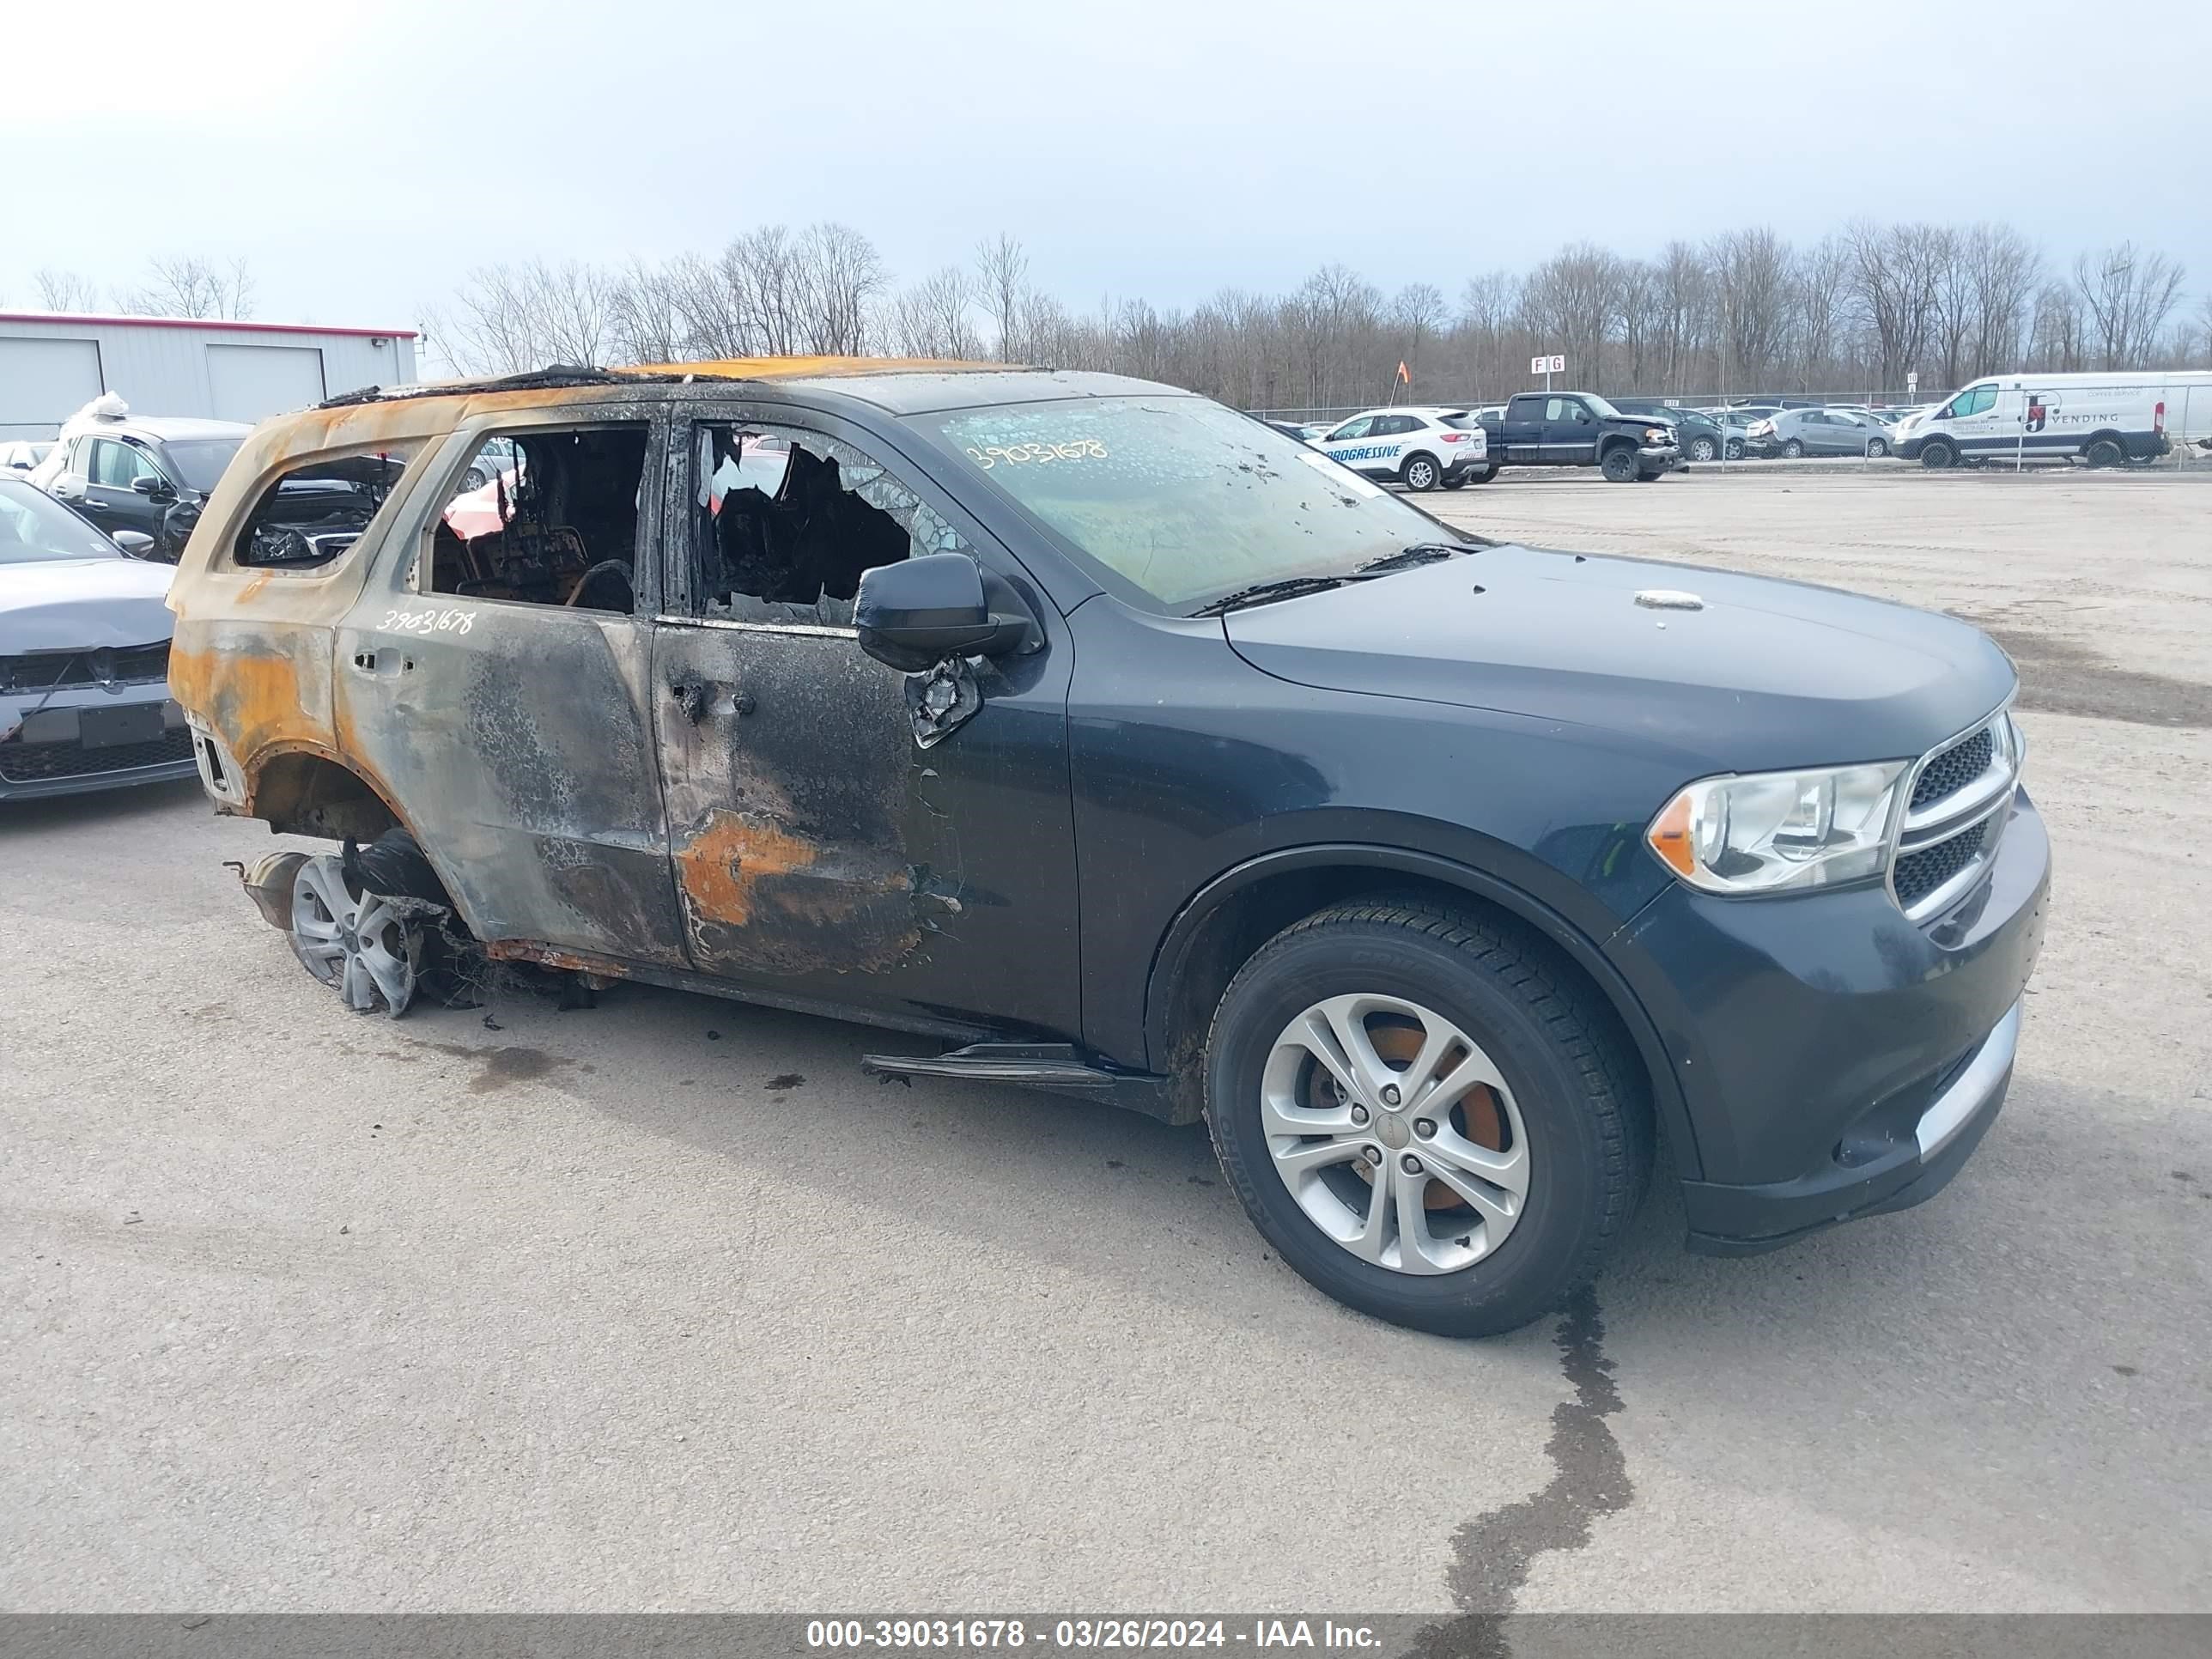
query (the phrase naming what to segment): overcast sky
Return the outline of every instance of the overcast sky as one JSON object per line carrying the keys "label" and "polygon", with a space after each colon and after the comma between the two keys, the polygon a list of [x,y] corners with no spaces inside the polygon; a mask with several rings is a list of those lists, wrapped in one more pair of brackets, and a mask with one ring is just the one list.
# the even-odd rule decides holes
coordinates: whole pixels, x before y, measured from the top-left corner
{"label": "overcast sky", "polygon": [[1034,276],[1081,311],[1110,293],[1183,306],[1226,285],[1276,290],[1329,260],[1350,264],[1386,288],[1425,279],[1454,297],[1471,273],[1528,264],[1576,238],[1637,253],[1749,222],[1813,240],[1852,216],[2011,221],[2063,264],[2080,248],[2132,238],[2186,262],[2190,304],[2212,286],[2212,5],[2093,9],[2025,0],[1954,5],[1568,6],[1486,0],[1099,0],[521,3],[103,3],[95,41],[79,8],[9,5],[0,112],[0,306],[29,308],[40,266],[78,270],[105,289],[138,279],[151,252],[247,258],[264,319],[404,326],[478,264],[536,255],[611,259],[713,249],[756,223],[839,219],[871,236],[901,280],[967,257],[979,237],[1009,230],[1029,247]]}

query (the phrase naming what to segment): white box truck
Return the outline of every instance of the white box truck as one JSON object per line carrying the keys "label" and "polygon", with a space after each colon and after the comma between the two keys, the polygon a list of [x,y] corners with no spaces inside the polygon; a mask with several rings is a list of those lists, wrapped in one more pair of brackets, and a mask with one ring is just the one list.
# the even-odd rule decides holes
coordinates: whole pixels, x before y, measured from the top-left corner
{"label": "white box truck", "polygon": [[1898,455],[1935,469],[1992,460],[2082,460],[2094,468],[2153,459],[2212,436],[2212,371],[2144,371],[2124,373],[2012,374],[1979,378],[1900,429],[1894,447]]}

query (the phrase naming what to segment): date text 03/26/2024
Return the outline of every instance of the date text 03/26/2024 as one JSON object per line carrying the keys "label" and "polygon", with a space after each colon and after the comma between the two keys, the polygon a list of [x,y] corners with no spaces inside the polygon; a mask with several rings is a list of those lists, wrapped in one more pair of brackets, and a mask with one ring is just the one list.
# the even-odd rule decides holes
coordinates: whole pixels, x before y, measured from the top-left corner
{"label": "date text 03/26/2024", "polygon": [[809,1649],[892,1650],[1019,1649],[1032,1647],[1056,1650],[1184,1650],[1230,1648],[1361,1650],[1379,1647],[1382,1638],[1370,1626],[1324,1620],[1259,1618],[1236,1623],[1223,1619],[1099,1618],[1096,1619],[826,1619],[808,1620],[805,1638]]}

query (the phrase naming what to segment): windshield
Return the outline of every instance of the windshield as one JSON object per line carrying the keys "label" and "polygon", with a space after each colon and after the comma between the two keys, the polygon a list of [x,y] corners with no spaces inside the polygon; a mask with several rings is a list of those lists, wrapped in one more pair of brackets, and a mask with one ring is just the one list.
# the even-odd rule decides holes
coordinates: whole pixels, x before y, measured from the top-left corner
{"label": "windshield", "polygon": [[1594,393],[1585,393],[1582,396],[1594,413],[1601,418],[1616,419],[1628,418],[1604,398]]}
{"label": "windshield", "polygon": [[106,538],[70,509],[30,485],[0,480],[0,565],[45,561],[117,557],[120,553]]}
{"label": "windshield", "polygon": [[1183,611],[1259,584],[1304,577],[1343,576],[1364,563],[1417,544],[1454,538],[1454,532],[1347,468],[1222,405],[1198,397],[1082,399],[952,411],[919,419],[959,460],[1113,577],[1170,610]]}
{"label": "windshield", "polygon": [[177,441],[163,446],[166,457],[180,474],[185,487],[204,495],[213,489],[240,445],[240,439]]}

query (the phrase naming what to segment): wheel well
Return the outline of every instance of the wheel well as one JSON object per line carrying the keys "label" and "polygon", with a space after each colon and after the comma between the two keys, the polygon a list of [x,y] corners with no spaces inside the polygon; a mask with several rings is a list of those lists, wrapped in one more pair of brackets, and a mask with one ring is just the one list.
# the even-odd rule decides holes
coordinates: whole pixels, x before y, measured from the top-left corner
{"label": "wheel well", "polygon": [[2112,429],[2103,429],[2092,434],[2084,440],[2080,453],[2086,457],[2093,447],[2100,442],[2109,441],[2118,445],[2125,457],[2129,452],[2125,436],[2120,432]]}
{"label": "wheel well", "polygon": [[251,799],[252,815],[268,822],[274,832],[368,842],[400,823],[398,817],[371,786],[345,766],[312,753],[287,753],[267,761],[256,775]]}
{"label": "wheel well", "polygon": [[1601,441],[1599,453],[1601,457],[1615,450],[1624,448],[1633,449],[1638,447],[1637,440],[1622,434],[1613,434],[1607,436]]}
{"label": "wheel well", "polygon": [[[1196,1121],[1201,1114],[1205,1085],[1201,1057],[1216,1009],[1232,977],[1258,949],[1284,928],[1320,910],[1357,899],[1389,899],[1435,905],[1475,915],[1514,937],[1516,944],[1541,958],[1556,980],[1586,991],[1609,1022],[1624,1050],[1638,1065],[1662,1132],[1673,1142],[1678,1100],[1659,1101],[1661,1080],[1644,1043],[1639,1042],[1608,990],[1558,944],[1507,907],[1443,879],[1370,866],[1321,866],[1292,869],[1260,878],[1231,893],[1200,920],[1176,959],[1158,964],[1169,980],[1154,989],[1166,1051],[1160,1068],[1170,1075],[1175,1121]],[[1697,1168],[1693,1147],[1677,1145],[1676,1157],[1686,1171]]]}

